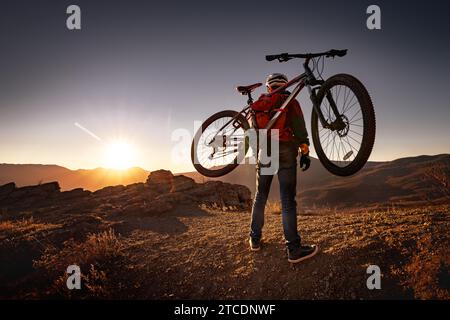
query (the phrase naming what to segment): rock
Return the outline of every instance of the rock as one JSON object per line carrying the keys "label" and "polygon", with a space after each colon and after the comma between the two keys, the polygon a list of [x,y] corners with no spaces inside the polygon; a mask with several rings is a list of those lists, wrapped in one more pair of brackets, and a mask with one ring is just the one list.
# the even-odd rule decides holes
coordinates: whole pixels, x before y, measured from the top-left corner
{"label": "rock", "polygon": [[116,195],[122,192],[126,189],[126,187],[122,185],[118,185],[116,186],[109,186],[96,191],[93,194],[96,196],[100,197],[107,196],[111,196]]}
{"label": "rock", "polygon": [[91,192],[82,188],[77,188],[72,190],[63,192],[60,194],[59,198],[63,200],[70,200],[87,196],[91,195]]}
{"label": "rock", "polygon": [[21,188],[17,188],[7,196],[11,199],[16,200],[21,199],[26,200],[31,203],[40,199],[48,197],[59,193],[60,187],[58,182],[52,182],[43,184],[40,185],[23,187]]}
{"label": "rock", "polygon": [[188,191],[189,194],[197,198],[200,203],[209,204],[215,204],[221,207],[228,207],[249,208],[251,204],[251,193],[249,189],[244,186],[225,183],[218,181],[209,181],[203,184],[198,184],[192,191]]}
{"label": "rock", "polygon": [[196,185],[195,181],[191,178],[187,177],[183,175],[178,175],[180,176],[174,176],[172,180],[172,184],[170,192],[176,192],[189,190],[194,188]]}
{"label": "rock", "polygon": [[93,192],[78,188],[60,193],[60,185],[56,182],[46,183],[41,185],[18,188],[12,183],[0,187],[0,197],[2,205],[21,210],[45,208],[56,205],[64,208],[64,213],[90,213],[94,212],[98,215],[116,213],[145,215],[149,214],[162,213],[177,209],[182,209],[195,205],[205,205],[230,211],[248,208],[251,203],[251,194],[249,189],[240,185],[235,185],[218,181],[209,181],[203,184],[196,183],[193,179],[183,175],[174,176],[169,170],[158,170],[150,173],[145,183],[136,183],[125,186],[121,185],[109,186]]}
{"label": "rock", "polygon": [[50,183],[45,183],[34,187],[40,191],[41,191],[49,193],[55,193],[60,191],[60,187],[58,182],[48,182]]}
{"label": "rock", "polygon": [[175,205],[179,205],[188,204],[192,203],[196,201],[196,199],[187,193],[183,192],[175,192],[173,193],[168,193],[157,196],[154,201],[165,202]]}
{"label": "rock", "polygon": [[140,192],[144,190],[145,190],[146,187],[144,183],[135,183],[126,186],[126,190],[129,192],[135,191],[136,192]]}
{"label": "rock", "polygon": [[248,187],[241,185],[234,184],[233,186],[237,192],[239,200],[242,204],[251,205],[252,200],[251,193],[251,192]]}
{"label": "rock", "polygon": [[146,183],[150,188],[159,192],[160,193],[165,193],[169,192],[172,188],[172,182],[174,177],[172,173],[170,171],[166,170],[159,170],[151,172],[146,182]]}
{"label": "rock", "polygon": [[142,201],[135,203],[131,203],[125,206],[122,213],[126,215],[148,215],[155,214],[164,213],[173,209],[174,205],[169,201],[165,199],[155,199],[148,203]]}
{"label": "rock", "polygon": [[152,201],[147,211],[149,213],[162,213],[167,212],[173,209],[174,207],[175,206],[171,203],[167,201],[161,199],[157,199],[157,200]]}
{"label": "rock", "polygon": [[148,209],[146,205],[142,203],[132,203],[128,205],[126,205],[123,209],[123,213],[127,215],[138,215],[146,212]]}

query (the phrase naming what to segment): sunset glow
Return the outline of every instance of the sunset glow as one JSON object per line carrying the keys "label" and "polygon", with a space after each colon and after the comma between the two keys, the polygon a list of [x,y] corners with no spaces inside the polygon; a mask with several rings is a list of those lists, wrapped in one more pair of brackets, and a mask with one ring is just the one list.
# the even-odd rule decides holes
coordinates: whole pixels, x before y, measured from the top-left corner
{"label": "sunset glow", "polygon": [[136,165],[136,150],[132,144],[124,140],[114,140],[107,144],[105,148],[105,152],[104,167],[112,169],[124,170]]}

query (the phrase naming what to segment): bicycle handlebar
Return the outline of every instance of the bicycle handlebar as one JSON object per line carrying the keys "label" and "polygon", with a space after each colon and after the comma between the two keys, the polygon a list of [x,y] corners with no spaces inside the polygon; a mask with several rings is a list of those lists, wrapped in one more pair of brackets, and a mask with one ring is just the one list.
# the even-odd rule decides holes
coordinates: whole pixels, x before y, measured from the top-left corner
{"label": "bicycle handlebar", "polygon": [[281,62],[285,62],[290,60],[294,58],[300,58],[309,59],[322,56],[328,57],[332,57],[334,58],[335,56],[342,57],[346,55],[347,53],[347,49],[341,50],[339,50],[333,49],[326,52],[318,53],[297,54],[293,54],[283,53],[275,55],[266,55],[266,60],[268,61],[272,61],[278,59],[280,63]]}

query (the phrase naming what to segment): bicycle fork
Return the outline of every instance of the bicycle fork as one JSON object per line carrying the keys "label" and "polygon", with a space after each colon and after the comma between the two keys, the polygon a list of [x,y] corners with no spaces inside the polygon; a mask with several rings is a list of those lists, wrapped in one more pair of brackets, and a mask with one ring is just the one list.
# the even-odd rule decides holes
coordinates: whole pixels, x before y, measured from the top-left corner
{"label": "bicycle fork", "polygon": [[[327,91],[325,96],[335,116],[335,121],[329,123],[325,118],[318,102],[316,91],[320,89],[320,86],[316,87],[311,87],[311,85],[307,83],[307,88],[312,102],[314,111],[316,112],[318,116],[323,128],[332,130],[333,131],[337,130],[338,131],[345,129],[345,124],[342,120],[335,102],[330,91]],[[327,119],[330,120],[332,119]]]}

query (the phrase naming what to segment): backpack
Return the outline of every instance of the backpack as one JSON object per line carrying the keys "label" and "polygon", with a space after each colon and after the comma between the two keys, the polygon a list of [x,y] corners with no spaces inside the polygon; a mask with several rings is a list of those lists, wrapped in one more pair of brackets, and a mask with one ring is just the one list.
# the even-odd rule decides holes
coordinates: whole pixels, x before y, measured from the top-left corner
{"label": "backpack", "polygon": [[[272,95],[267,94],[263,94],[256,102],[251,105],[251,109],[253,110],[254,114],[254,125],[256,129],[264,129],[271,119],[276,113],[278,111],[282,111],[276,122],[274,124],[271,129],[278,129],[278,133],[279,135],[278,139],[282,141],[287,141],[291,140],[292,134],[292,129],[288,126],[287,115],[289,106],[283,109],[284,110],[279,109],[289,95],[289,93],[277,93]],[[268,133],[270,134],[270,130]]]}

